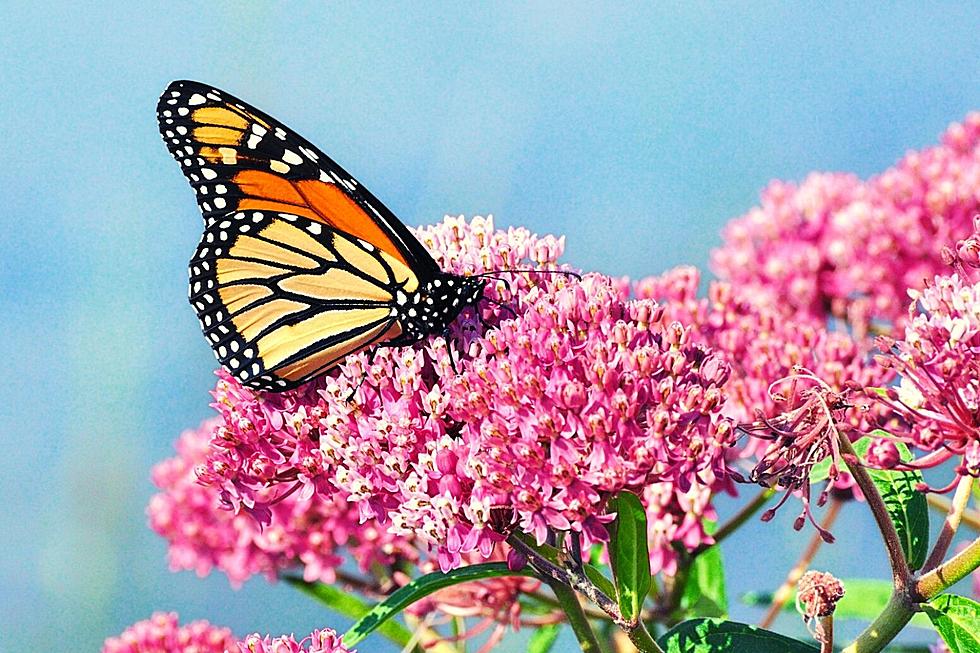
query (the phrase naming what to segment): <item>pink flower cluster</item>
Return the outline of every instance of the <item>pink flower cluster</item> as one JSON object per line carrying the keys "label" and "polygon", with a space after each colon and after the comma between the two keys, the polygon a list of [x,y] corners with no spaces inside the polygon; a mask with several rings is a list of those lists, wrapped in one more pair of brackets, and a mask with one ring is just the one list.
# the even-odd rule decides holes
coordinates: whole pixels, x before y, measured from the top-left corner
{"label": "pink flower cluster", "polygon": [[961,123],[950,126],[937,146],[907,154],[897,165],[866,181],[844,174],[812,174],[801,184],[774,182],[762,193],[761,204],[725,227],[725,245],[713,253],[713,268],[720,276],[774,304],[788,304],[793,310],[816,316],[831,315],[848,320],[855,328],[867,328],[872,321],[899,322],[903,316],[905,289],[922,287],[923,280],[944,272],[942,249],[969,234],[973,217],[980,209],[980,113],[972,113]]}
{"label": "pink flower cluster", "polygon": [[297,642],[293,636],[270,637],[254,634],[240,640],[234,637],[229,629],[214,626],[203,620],[180,626],[177,613],[154,613],[150,619],[141,621],[131,626],[118,636],[106,639],[101,653],[357,653],[343,646],[341,639],[333,629],[314,630],[310,636]]}
{"label": "pink flower cluster", "polygon": [[938,277],[921,292],[911,292],[912,302],[903,340],[896,341],[883,337],[879,339],[881,349],[890,355],[878,357],[883,366],[894,368],[902,376],[898,387],[889,388],[883,400],[903,418],[899,427],[890,429],[911,444],[932,454],[918,461],[919,466],[933,466],[955,457],[961,457],[958,473],[980,476],[980,346],[980,283],[970,283],[954,274],[946,277]]}
{"label": "pink flower cluster", "polygon": [[[366,353],[349,357],[338,373],[281,395],[253,393],[223,374],[214,395],[221,418],[196,473],[204,491],[267,522],[290,547],[306,529],[307,514],[290,507],[316,500],[325,507],[316,516],[324,521],[322,552],[329,558],[344,541],[327,533],[354,532],[353,520],[337,503],[350,502],[364,524],[373,524],[393,542],[414,541],[436,550],[441,568],[450,569],[475,550],[488,557],[511,529],[518,528],[544,542],[549,530],[582,532],[588,542],[605,538],[605,497],[623,488],[641,492],[653,483],[665,484],[657,502],[662,521],[680,521],[690,534],[682,538],[692,548],[708,537],[700,530],[701,517],[710,510],[704,491],[725,479],[724,456],[733,436],[732,423],[720,415],[729,365],[693,340],[686,326],[666,319],[654,302],[628,300],[613,280],[592,274],[579,281],[565,275],[526,272],[492,282],[483,306],[458,318],[448,340],[437,337],[415,348],[381,348],[370,360]],[[523,229],[495,230],[490,220],[451,218],[418,234],[446,270],[461,274],[518,269],[555,270],[563,240],[535,236]],[[241,568],[253,573],[282,567],[263,552]],[[672,549],[669,537],[656,542],[655,563],[666,567]],[[250,545],[266,535],[258,529],[245,540]],[[200,549],[190,559],[209,560]],[[684,498],[695,487],[698,500]]]}
{"label": "pink flower cluster", "polygon": [[213,626],[206,621],[197,621],[181,626],[175,613],[154,613],[150,619],[141,621],[131,626],[118,636],[106,639],[101,653],[223,653],[237,650],[237,641],[229,629]]}
{"label": "pink flower cluster", "polygon": [[[256,573],[273,579],[280,571],[300,567],[306,581],[334,582],[336,569],[343,561],[341,546],[364,570],[376,563],[387,565],[397,560],[412,562],[418,559],[417,552],[406,539],[393,536],[375,523],[360,524],[355,509],[340,495],[309,495],[294,493],[277,501],[266,500],[281,489],[259,489],[253,496],[266,507],[270,523],[264,527],[250,515],[223,507],[219,493],[198,481],[200,476],[206,478],[208,465],[221,466],[232,433],[220,418],[212,418],[196,429],[184,432],[176,444],[178,456],[157,464],[152,473],[153,481],[162,491],[151,499],[148,511],[152,528],[169,541],[168,555],[171,568],[195,570],[201,577],[216,568],[224,572],[236,587]],[[218,400],[227,402],[226,381],[219,381]],[[239,429],[237,437],[255,429]]]}
{"label": "pink flower cluster", "polygon": [[346,648],[343,644],[341,639],[334,630],[328,628],[315,631],[308,637],[298,641],[291,635],[275,637],[252,634],[237,643],[237,650],[232,650],[227,653],[356,653],[356,651]]}
{"label": "pink flower cluster", "polygon": [[[872,362],[873,341],[854,337],[842,331],[831,331],[823,318],[793,311],[784,304],[769,302],[748,290],[730,282],[714,281],[709,286],[707,297],[699,299],[700,274],[695,267],[679,267],[659,276],[642,279],[632,287],[636,296],[655,300],[663,306],[668,318],[690,325],[693,338],[725,359],[733,371],[725,387],[727,399],[723,413],[739,422],[752,422],[761,414],[771,416],[785,411],[788,407],[773,400],[772,383],[793,374],[794,369],[803,368],[837,392],[843,392],[847,385],[872,386],[888,385],[894,374]],[[846,425],[858,431],[868,431],[879,414],[865,410],[856,410],[845,413]],[[744,455],[759,454],[760,441],[748,441],[742,449]]]}

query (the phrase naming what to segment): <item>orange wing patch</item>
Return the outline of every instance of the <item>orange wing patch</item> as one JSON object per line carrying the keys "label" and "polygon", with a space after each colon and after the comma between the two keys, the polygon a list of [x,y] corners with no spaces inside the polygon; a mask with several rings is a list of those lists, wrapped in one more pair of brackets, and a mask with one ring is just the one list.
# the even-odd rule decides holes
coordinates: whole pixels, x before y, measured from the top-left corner
{"label": "orange wing patch", "polygon": [[237,112],[225,106],[208,106],[193,111],[192,118],[195,122],[207,125],[221,126],[228,127],[243,131],[248,127],[249,121],[260,122],[252,115],[247,119]]}
{"label": "orange wing patch", "polygon": [[245,168],[231,179],[245,195],[238,204],[238,210],[261,210],[293,213],[330,226],[372,244],[405,265],[410,265],[402,253],[387,234],[366,214],[364,210],[335,184],[316,180],[293,181],[270,172]]}

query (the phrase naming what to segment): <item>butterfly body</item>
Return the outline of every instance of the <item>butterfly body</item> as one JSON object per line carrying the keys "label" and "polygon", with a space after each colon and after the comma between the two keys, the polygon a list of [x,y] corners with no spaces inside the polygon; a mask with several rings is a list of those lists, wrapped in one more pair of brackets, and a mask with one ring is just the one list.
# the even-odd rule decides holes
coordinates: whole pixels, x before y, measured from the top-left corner
{"label": "butterfly body", "polygon": [[159,101],[158,118],[165,143],[195,191],[206,224],[202,238],[190,262],[189,299],[218,361],[245,385],[258,390],[286,391],[334,368],[348,355],[375,345],[403,346],[445,331],[464,308],[477,304],[483,297],[485,280],[443,272],[417,239],[387,208],[326,155],[267,115],[217,89],[195,82],[172,82]]}

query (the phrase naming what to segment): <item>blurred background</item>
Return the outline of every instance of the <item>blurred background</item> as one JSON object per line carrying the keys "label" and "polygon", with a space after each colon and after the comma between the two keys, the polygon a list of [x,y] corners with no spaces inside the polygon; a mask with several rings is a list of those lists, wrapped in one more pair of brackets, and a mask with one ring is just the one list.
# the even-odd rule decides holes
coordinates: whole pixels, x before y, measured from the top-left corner
{"label": "blurred background", "polygon": [[[703,267],[724,223],[751,207],[770,178],[801,179],[812,170],[841,170],[868,176],[894,163],[908,149],[932,145],[947,124],[980,107],[979,5],[826,3],[816,12],[761,1],[734,6],[692,3],[666,8],[557,3],[483,5],[300,3],[45,3],[7,2],[0,37],[0,353],[6,367],[0,409],[4,466],[0,487],[4,526],[0,574],[0,651],[97,650],[103,639],[156,610],[177,610],[183,620],[206,618],[243,635],[252,631],[307,634],[313,627],[346,624],[287,588],[255,580],[235,592],[220,574],[206,579],[166,570],[165,545],[145,524],[151,465],[170,455],[177,434],[208,416],[213,359],[185,300],[186,263],[202,227],[192,194],[158,137],[154,111],[157,96],[172,78],[199,79],[242,97],[303,134],[352,172],[409,225],[435,222],[445,213],[494,214],[497,224],[568,235],[567,261],[584,269],[636,277],[688,262]],[[731,594],[777,587],[808,536],[792,533],[790,508],[768,525],[754,524],[725,543]],[[837,526],[839,545],[824,547],[814,566],[843,576],[888,575],[881,547],[863,510],[848,506]],[[733,617],[755,622],[759,611],[734,603]],[[790,615],[776,625],[791,635],[804,630]]]}

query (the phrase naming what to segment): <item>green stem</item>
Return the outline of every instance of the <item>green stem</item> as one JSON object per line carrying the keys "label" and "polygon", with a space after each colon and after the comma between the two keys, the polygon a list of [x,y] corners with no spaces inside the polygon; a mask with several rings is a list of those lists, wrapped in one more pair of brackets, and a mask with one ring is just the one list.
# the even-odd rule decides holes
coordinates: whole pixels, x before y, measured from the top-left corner
{"label": "green stem", "polygon": [[574,591],[567,585],[542,573],[541,579],[550,586],[563,609],[581,647],[582,653],[601,653],[601,649],[592,628]]}
{"label": "green stem", "polygon": [[879,653],[903,629],[915,613],[915,607],[903,591],[896,590],[892,595],[887,605],[871,625],[862,632],[854,642],[842,650],[841,653]]}
{"label": "green stem", "polygon": [[879,491],[859,459],[850,441],[845,434],[840,434],[839,443],[846,465],[863,493],[884,541],[893,576],[893,584],[896,592],[904,592],[912,586],[912,577],[908,564],[901,546],[901,542]]}
{"label": "green stem", "polygon": [[636,625],[625,630],[632,644],[642,653],[665,653],[659,646],[646,629],[642,620],[638,620]]}
{"label": "green stem", "polygon": [[924,564],[921,571],[924,574],[933,570],[943,561],[954,536],[959,526],[971,495],[974,478],[965,474],[959,481],[945,521],[933,549]]}
{"label": "green stem", "polygon": [[969,574],[980,566],[980,537],[958,554],[935,569],[919,578],[915,585],[914,590],[917,599],[921,601],[928,601]]}

